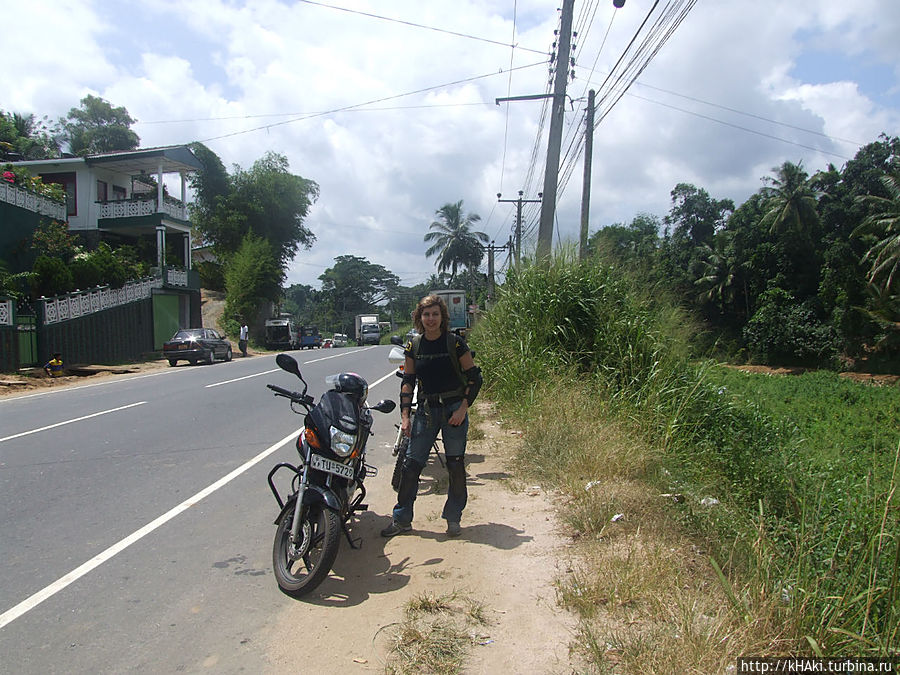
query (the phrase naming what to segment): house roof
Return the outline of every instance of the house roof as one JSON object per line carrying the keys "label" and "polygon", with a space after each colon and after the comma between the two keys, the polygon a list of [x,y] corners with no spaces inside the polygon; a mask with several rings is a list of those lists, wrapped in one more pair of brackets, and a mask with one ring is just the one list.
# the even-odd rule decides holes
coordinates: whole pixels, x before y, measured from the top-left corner
{"label": "house roof", "polygon": [[85,157],[86,163],[90,165],[99,165],[111,170],[123,173],[132,173],[142,172],[154,175],[158,170],[161,162],[163,173],[187,172],[200,171],[204,167],[187,146],[182,145],[98,154]]}
{"label": "house roof", "polygon": [[99,166],[115,172],[131,175],[143,173],[154,176],[158,171],[161,163],[163,173],[192,172],[202,170],[203,165],[187,146],[180,145],[125,151],[119,151],[85,156],[13,162],[14,163],[44,169],[57,166],[84,163],[90,166]]}

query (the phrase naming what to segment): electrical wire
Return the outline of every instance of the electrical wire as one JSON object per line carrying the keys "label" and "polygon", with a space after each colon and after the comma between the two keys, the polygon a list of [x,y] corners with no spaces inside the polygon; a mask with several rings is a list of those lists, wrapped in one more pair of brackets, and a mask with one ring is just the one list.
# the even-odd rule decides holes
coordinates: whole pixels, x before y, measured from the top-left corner
{"label": "electrical wire", "polygon": [[[297,0],[300,2],[307,4],[340,11],[417,28],[425,29],[458,37],[475,40],[504,47],[514,47],[514,44],[508,44],[498,41],[469,34],[452,31],[444,29],[403,20],[337,6],[311,0]],[[545,52],[524,47],[518,47],[522,50],[540,54],[544,54]]]}
{"label": "electrical wire", "polygon": [[[447,83],[433,86],[377,99],[298,117],[283,121],[212,137],[199,141],[204,143],[245,134],[315,118],[355,109],[370,105],[400,98],[459,84],[495,76],[504,73],[500,71],[462,79]],[[544,61],[516,67],[512,70],[521,70],[545,64]]]}

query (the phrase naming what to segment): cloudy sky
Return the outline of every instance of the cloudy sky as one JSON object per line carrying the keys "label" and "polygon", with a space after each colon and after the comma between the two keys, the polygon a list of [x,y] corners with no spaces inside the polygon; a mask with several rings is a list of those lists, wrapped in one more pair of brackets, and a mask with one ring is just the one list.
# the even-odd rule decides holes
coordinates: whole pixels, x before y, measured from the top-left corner
{"label": "cloudy sky", "polygon": [[[500,245],[510,237],[516,208],[496,198],[535,197],[542,189],[548,125],[542,100],[495,104],[495,98],[548,92],[548,59],[559,20],[557,0],[211,0],[132,2],[113,0],[31,0],[4,5],[3,61],[0,70],[0,110],[59,118],[90,92],[130,111],[144,148],[203,140],[227,165],[248,168],[268,150],[287,155],[292,172],[317,182],[322,192],[306,222],[317,238],[311,250],[299,253],[288,273],[288,282],[319,286],[318,276],[341,254],[362,256],[395,272],[405,286],[422,282],[436,270],[422,238],[440,205],[463,199],[466,211],[482,216],[480,228]],[[582,184],[579,133],[587,90],[595,88],[607,108],[595,131],[590,230],[629,220],[642,211],[663,217],[670,208],[670,191],[679,182],[694,183],[718,199],[745,200],[782,161],[802,162],[809,172],[844,163],[881,133],[900,134],[900,1],[891,0],[700,0],[654,56],[638,53],[633,64],[646,66],[626,93],[610,89],[607,76],[631,43],[660,45],[640,24],[651,26],[667,9],[691,4],[681,0],[641,0],[629,0],[617,11],[610,0],[575,0],[575,78],[569,82],[563,169],[554,240],[577,240]],[[533,247],[540,207],[526,208],[526,249]]]}

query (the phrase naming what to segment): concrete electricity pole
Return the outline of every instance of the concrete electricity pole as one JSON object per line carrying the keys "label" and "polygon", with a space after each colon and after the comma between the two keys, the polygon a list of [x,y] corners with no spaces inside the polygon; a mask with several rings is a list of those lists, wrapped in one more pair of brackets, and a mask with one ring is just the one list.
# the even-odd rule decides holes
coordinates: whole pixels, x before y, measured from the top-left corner
{"label": "concrete electricity pole", "polygon": [[588,225],[590,205],[590,195],[594,122],[595,92],[592,88],[589,92],[586,116],[585,144],[583,190],[582,200],[579,256],[581,260],[585,259],[587,253]]}
{"label": "concrete electricity pole", "polygon": [[549,261],[551,250],[553,222],[556,209],[556,202],[560,152],[563,127],[567,80],[569,75],[571,38],[574,0],[563,0],[561,23],[556,60],[556,70],[551,112],[548,146],[543,192],[543,198],[537,245],[537,259],[539,263]]}
{"label": "concrete electricity pole", "polygon": [[517,212],[515,230],[515,261],[518,266],[520,261],[521,249],[522,215],[522,207],[523,203],[541,203],[542,193],[538,193],[538,199],[523,199],[523,190],[519,190],[517,199],[501,199],[502,193],[497,193],[498,202],[505,203],[517,203]]}

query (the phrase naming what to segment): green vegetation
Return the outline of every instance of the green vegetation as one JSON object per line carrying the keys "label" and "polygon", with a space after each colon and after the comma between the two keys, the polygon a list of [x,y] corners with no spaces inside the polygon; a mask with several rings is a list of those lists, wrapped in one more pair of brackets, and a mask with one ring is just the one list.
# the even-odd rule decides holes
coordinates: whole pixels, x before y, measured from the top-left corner
{"label": "green vegetation", "polygon": [[[724,630],[741,653],[891,654],[900,649],[900,520],[895,497],[900,420],[896,390],[879,390],[822,373],[786,380],[767,380],[764,388],[740,374],[691,360],[685,315],[616,267],[596,259],[580,264],[559,258],[546,269],[526,267],[511,273],[495,308],[478,327],[472,339],[490,393],[525,430],[524,470],[562,489],[571,497],[566,519],[582,535],[606,537],[610,515],[636,509],[641,484],[678,497],[656,517],[679,523],[687,533],[703,538],[712,560],[706,571],[719,582],[730,617],[715,616],[716,629],[699,641],[715,652],[718,643],[709,636]],[[580,645],[588,655],[600,635],[586,623]],[[654,605],[645,588],[631,585],[637,605]],[[629,672],[639,672],[647,651],[638,650]],[[602,495],[584,487],[599,478],[608,486]],[[590,583],[572,596],[596,611],[597,604],[582,600]],[[715,508],[702,505],[708,495],[719,500]]]}
{"label": "green vegetation", "polygon": [[900,294],[900,238],[897,233],[900,210],[900,138],[884,136],[862,148],[841,170],[832,165],[810,175],[802,165],[786,162],[772,169],[762,188],[737,207],[729,199],[715,199],[704,188],[680,182],[672,191],[671,211],[661,219],[644,213],[636,216],[630,224],[614,223],[591,234],[589,248],[640,272],[645,283],[664,289],[684,308],[703,321],[704,332],[694,340],[701,353],[714,352],[719,359],[777,365],[853,366],[862,359],[870,369],[877,359],[885,369],[897,368],[900,340]]}

